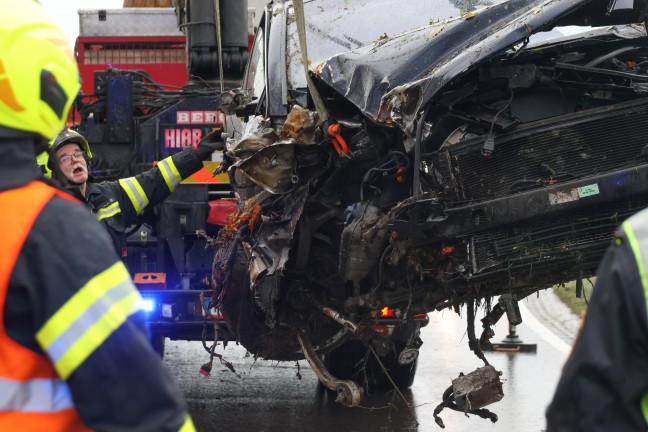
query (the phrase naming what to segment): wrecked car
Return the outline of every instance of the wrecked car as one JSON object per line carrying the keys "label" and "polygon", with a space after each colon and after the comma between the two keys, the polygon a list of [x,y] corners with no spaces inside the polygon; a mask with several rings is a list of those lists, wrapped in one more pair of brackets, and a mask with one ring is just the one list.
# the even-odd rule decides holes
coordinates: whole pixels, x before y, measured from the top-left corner
{"label": "wrecked car", "polygon": [[[220,233],[212,280],[218,306],[231,330],[250,353],[265,359],[290,360],[306,358],[324,384],[338,391],[340,403],[358,405],[364,385],[409,387],[414,380],[420,344],[419,332],[428,312],[466,307],[469,347],[487,363],[480,350],[492,335],[489,327],[505,314],[517,324],[516,301],[553,285],[593,276],[614,230],[625,218],[648,205],[648,45],[645,2],[585,0],[440,1],[379,2],[325,1],[273,2],[268,5],[258,30],[242,88],[223,95],[223,109],[228,113],[226,167],[242,204]],[[471,405],[466,391],[461,411],[472,412],[502,396],[490,373],[487,383],[494,389],[479,406]],[[480,336],[474,330],[476,308],[486,309]]]}

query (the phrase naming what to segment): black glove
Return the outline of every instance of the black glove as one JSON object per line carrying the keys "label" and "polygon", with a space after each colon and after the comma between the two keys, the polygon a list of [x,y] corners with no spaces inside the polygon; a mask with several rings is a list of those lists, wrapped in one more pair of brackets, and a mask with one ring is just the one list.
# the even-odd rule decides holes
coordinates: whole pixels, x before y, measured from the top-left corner
{"label": "black glove", "polygon": [[213,152],[217,150],[224,150],[224,143],[222,139],[222,130],[214,130],[203,138],[196,147],[195,152],[198,158],[202,161],[208,160]]}

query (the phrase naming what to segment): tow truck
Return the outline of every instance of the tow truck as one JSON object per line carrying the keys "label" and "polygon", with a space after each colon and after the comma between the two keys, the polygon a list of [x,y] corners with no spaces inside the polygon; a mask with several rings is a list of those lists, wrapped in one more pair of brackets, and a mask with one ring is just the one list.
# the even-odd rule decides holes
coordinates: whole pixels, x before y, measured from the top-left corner
{"label": "tow truck", "polygon": [[[76,54],[82,79],[82,91],[71,114],[70,122],[89,141],[93,154],[92,173],[95,181],[113,180],[137,174],[151,168],[154,163],[189,146],[196,146],[207,133],[223,127],[223,114],[217,109],[220,92],[240,85],[253,32],[247,21],[250,11],[246,0],[223,0],[216,2],[197,0],[181,0],[165,7],[130,7],[79,11],[80,30],[76,45]],[[146,310],[152,345],[162,357],[165,339],[201,340],[207,347],[207,340],[228,340],[231,336],[220,315],[210,304],[209,283],[216,246],[210,242],[237,204],[226,173],[214,175],[222,159],[222,154],[215,153],[202,169],[183,182],[164,203],[143,214],[138,224],[128,228],[128,249],[125,261],[144,300],[142,306]]]}

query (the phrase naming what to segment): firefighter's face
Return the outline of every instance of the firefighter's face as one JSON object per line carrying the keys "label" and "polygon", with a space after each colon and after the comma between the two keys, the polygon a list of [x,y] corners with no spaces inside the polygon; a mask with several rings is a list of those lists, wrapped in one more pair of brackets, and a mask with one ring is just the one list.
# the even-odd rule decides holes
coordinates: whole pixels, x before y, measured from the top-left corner
{"label": "firefighter's face", "polygon": [[84,152],[78,144],[70,143],[63,146],[56,151],[56,156],[60,163],[60,169],[70,182],[74,184],[81,184],[86,182],[88,178],[87,164],[84,156]]}

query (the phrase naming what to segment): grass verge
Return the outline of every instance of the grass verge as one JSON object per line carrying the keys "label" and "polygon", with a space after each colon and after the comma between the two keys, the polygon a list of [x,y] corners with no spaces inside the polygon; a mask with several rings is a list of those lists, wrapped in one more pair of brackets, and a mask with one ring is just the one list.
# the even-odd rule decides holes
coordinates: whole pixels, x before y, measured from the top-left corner
{"label": "grass verge", "polygon": [[583,310],[587,308],[586,300],[591,297],[593,279],[591,279],[592,283],[591,283],[586,280],[583,281],[583,294],[580,298],[576,297],[576,285],[575,280],[561,285],[557,285],[552,288],[553,291],[565,305],[569,307],[575,315],[580,317]]}

